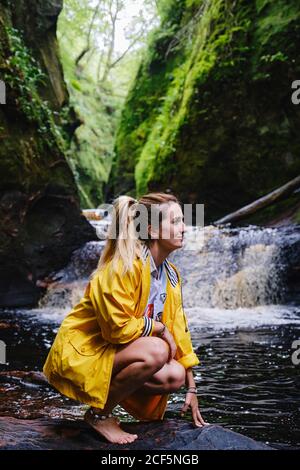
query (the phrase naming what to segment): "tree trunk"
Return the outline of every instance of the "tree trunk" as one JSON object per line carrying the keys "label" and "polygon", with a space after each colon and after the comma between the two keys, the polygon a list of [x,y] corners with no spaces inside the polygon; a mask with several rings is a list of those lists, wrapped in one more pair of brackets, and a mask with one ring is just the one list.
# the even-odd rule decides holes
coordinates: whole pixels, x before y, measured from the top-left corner
{"label": "tree trunk", "polygon": [[286,198],[298,188],[300,187],[300,176],[297,177],[267,195],[260,198],[252,203],[247,205],[236,211],[214,222],[216,224],[223,224],[236,221],[251,215],[264,208],[273,204],[278,201]]}

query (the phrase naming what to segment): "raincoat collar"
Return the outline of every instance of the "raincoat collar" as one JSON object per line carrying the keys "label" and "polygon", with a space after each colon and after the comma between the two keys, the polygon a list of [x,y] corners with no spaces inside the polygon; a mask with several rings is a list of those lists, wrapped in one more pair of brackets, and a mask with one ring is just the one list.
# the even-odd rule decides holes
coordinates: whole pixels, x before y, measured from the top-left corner
{"label": "raincoat collar", "polygon": [[[167,257],[162,264],[166,269],[167,274],[170,282],[173,288],[175,288],[178,282],[178,278],[177,274],[175,270],[170,263]],[[149,256],[150,264],[150,273],[152,274],[153,271],[157,271],[157,268],[154,261],[150,250],[148,246],[144,244],[143,243],[141,255],[145,263],[147,261]]]}

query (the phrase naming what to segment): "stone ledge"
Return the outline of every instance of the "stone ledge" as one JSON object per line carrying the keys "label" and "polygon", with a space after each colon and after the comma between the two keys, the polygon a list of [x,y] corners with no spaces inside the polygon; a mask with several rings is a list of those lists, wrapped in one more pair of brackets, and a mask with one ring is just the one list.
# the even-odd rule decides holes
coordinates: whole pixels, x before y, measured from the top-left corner
{"label": "stone ledge", "polygon": [[131,445],[121,445],[109,444],[82,420],[46,419],[24,420],[8,417],[0,417],[0,450],[111,450],[115,449],[150,450],[272,450],[272,448],[264,444],[216,425],[210,425],[202,429],[196,428],[189,422],[173,419],[157,422],[123,423],[122,428],[128,432],[137,433],[140,437]]}

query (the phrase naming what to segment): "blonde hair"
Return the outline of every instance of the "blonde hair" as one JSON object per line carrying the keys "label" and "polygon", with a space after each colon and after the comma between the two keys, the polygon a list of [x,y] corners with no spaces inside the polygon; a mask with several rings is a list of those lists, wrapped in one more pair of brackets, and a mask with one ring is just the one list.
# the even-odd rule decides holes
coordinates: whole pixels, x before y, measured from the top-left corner
{"label": "blonde hair", "polygon": [[[149,236],[145,239],[140,238],[137,233],[134,220],[139,210],[139,205],[143,205],[147,211],[147,223],[150,224],[151,218],[151,211],[154,206],[174,202],[180,204],[178,198],[174,195],[167,193],[148,193],[137,200],[129,196],[120,196],[115,199],[113,203],[113,211],[111,224],[107,236],[107,240],[100,257],[97,268],[92,274],[92,278],[97,273],[109,262],[112,272],[117,270],[120,259],[123,265],[123,271],[122,276],[133,269],[133,263],[136,256],[141,256],[143,244],[150,246],[151,242],[151,237]],[[162,220],[164,215],[164,210],[159,210],[159,224]]]}

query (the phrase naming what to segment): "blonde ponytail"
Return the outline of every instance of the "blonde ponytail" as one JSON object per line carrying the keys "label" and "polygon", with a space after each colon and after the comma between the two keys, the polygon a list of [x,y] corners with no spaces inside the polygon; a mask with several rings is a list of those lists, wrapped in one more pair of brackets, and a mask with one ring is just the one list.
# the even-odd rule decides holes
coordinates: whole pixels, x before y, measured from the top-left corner
{"label": "blonde ponytail", "polygon": [[164,193],[150,193],[137,200],[129,196],[123,195],[115,199],[113,203],[113,209],[111,225],[108,231],[106,244],[101,254],[98,264],[97,269],[92,273],[92,277],[104,267],[106,263],[110,262],[111,273],[117,271],[119,261],[121,260],[123,267],[122,275],[125,275],[128,271],[132,271],[134,259],[137,255],[141,257],[143,244],[149,245],[151,241],[148,238],[143,240],[138,237],[134,220],[140,204],[146,207],[148,215],[148,221],[150,224],[150,220],[151,207],[170,202],[174,202],[179,203],[178,199],[173,195]]}

